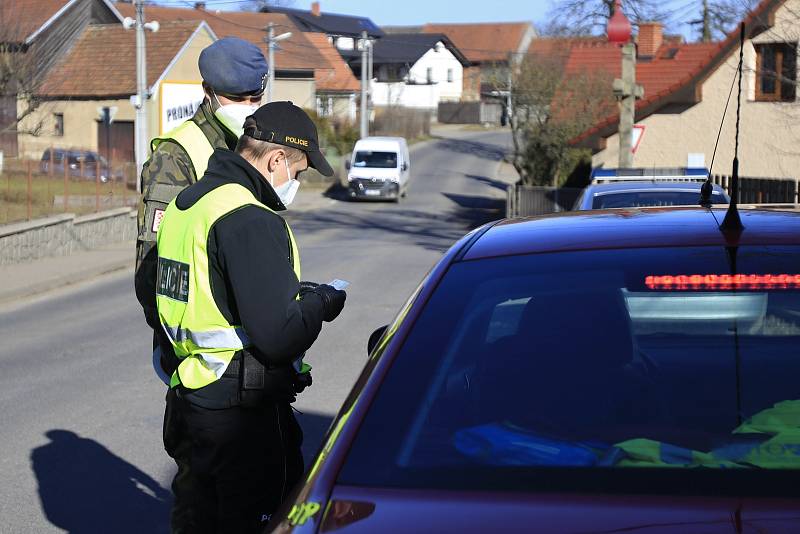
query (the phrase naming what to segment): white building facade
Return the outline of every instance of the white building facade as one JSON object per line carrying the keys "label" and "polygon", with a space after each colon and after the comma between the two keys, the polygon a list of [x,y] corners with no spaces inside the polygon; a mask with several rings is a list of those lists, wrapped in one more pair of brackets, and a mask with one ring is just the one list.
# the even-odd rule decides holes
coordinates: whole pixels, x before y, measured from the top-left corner
{"label": "white building facade", "polygon": [[374,68],[374,77],[371,81],[371,90],[372,104],[377,107],[400,106],[410,108],[435,110],[440,102],[460,100],[462,96],[464,64],[442,41],[438,41],[410,65],[393,62],[379,63],[377,60]]}

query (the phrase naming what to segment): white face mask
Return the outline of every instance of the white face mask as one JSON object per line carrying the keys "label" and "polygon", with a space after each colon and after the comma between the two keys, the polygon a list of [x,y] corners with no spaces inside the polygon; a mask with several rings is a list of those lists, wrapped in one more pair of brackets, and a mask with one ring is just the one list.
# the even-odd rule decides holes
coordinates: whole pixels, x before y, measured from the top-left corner
{"label": "white face mask", "polygon": [[251,115],[258,109],[258,105],[243,104],[235,103],[231,104],[221,105],[215,93],[214,96],[219,106],[215,111],[215,115],[220,122],[231,132],[238,138],[242,136],[244,130],[243,126],[246,118]]}
{"label": "white face mask", "polygon": [[270,173],[270,183],[283,204],[288,207],[293,201],[300,186],[300,182],[292,177],[288,163],[288,162],[285,158],[284,160],[286,167],[288,180],[280,186],[276,187],[273,184],[273,173]]}

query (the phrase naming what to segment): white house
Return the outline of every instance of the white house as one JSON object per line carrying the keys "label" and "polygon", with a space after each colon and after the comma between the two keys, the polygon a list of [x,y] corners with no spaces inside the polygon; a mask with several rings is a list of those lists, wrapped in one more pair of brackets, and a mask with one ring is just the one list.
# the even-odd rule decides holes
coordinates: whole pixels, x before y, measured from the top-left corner
{"label": "white house", "polygon": [[[379,107],[400,106],[410,108],[436,110],[440,101],[460,101],[462,93],[464,68],[469,66],[469,62],[444,34],[409,34],[389,34],[374,42],[373,47],[373,77],[371,85],[371,96],[373,105]],[[356,60],[353,65],[356,70],[360,69],[360,61]]]}

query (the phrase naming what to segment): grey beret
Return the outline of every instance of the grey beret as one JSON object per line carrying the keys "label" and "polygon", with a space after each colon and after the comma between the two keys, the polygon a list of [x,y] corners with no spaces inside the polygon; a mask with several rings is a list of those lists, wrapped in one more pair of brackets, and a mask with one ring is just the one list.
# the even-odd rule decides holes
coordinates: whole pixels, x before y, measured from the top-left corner
{"label": "grey beret", "polygon": [[240,95],[257,94],[263,92],[266,87],[268,71],[268,64],[262,52],[256,45],[236,37],[226,37],[213,43],[202,51],[199,58],[199,69],[203,80],[217,92],[232,95]]}

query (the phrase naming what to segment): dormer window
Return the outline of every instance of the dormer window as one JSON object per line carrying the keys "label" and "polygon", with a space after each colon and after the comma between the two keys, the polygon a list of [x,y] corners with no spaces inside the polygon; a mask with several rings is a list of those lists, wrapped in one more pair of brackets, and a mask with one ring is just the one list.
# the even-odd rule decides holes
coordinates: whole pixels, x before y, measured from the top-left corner
{"label": "dormer window", "polygon": [[755,95],[757,101],[771,101],[794,102],[796,95],[797,71],[797,43],[765,43],[755,45],[757,57],[756,66],[756,86]]}

